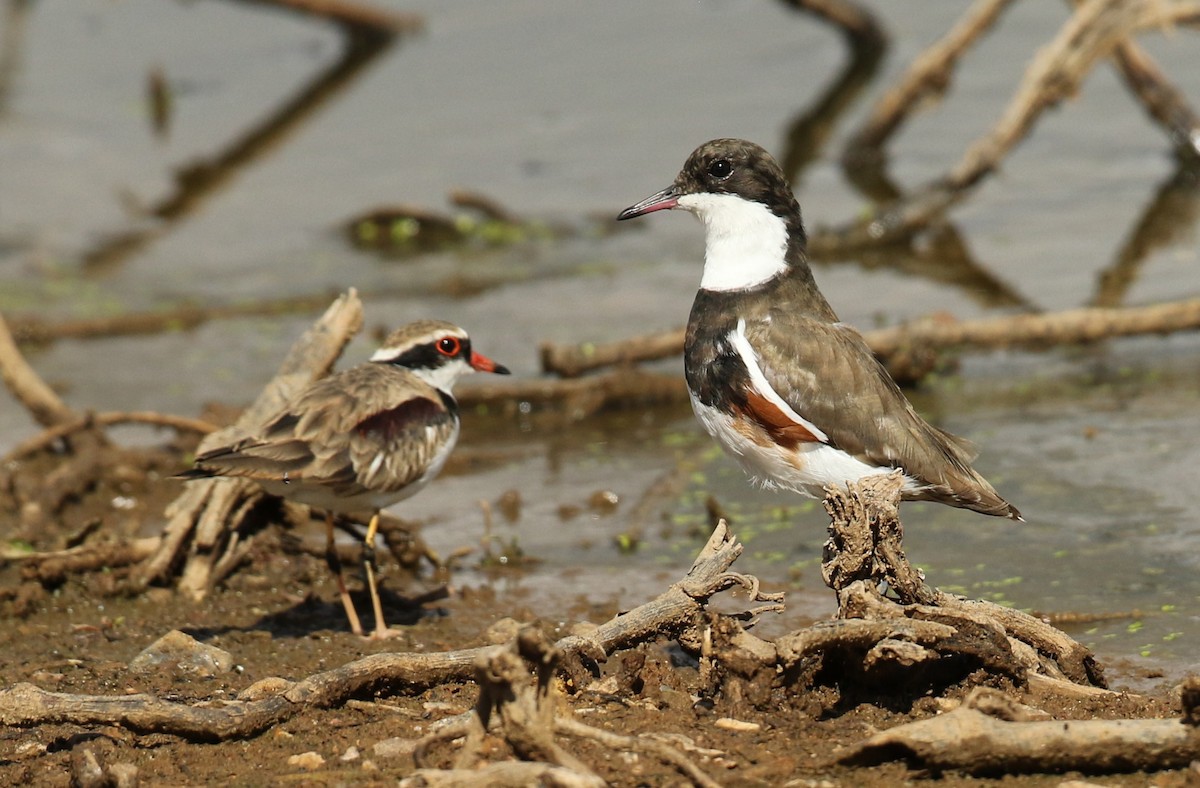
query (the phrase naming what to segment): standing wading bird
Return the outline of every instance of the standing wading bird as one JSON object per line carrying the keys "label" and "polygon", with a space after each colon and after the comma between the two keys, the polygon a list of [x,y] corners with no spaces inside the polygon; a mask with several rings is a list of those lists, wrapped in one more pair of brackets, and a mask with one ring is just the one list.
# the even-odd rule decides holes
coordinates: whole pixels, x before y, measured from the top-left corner
{"label": "standing wading bird", "polygon": [[900,470],[904,476],[901,499],[932,501],[1022,521],[1021,514],[970,466],[975,454],[967,441],[930,425],[919,416],[857,331],[840,321],[818,289],[806,259],[806,238],[797,201],[778,163],[760,146],[739,139],[718,139],[703,144],[691,154],[672,185],[619,213],[621,220],[675,207],[694,213],[705,226],[706,246],[703,275],[687,325],[684,356],[685,374],[694,411],[706,430],[762,485],[820,498],[826,485],[840,486],[870,476]]}
{"label": "standing wading bird", "polygon": [[422,320],[393,331],[368,362],[312,383],[266,423],[227,445],[202,453],[180,478],[237,477],[255,480],[269,493],[326,511],[326,558],[337,580],[339,593],[353,632],[364,633],[347,590],[334,544],[333,515],[372,511],[364,542],[363,563],[376,622],[373,638],[384,638],[393,633],[385,624],[373,569],[375,540],[380,510],[417,493],[440,472],[456,442],[460,427],[458,407],[450,389],[463,374],[477,370],[508,375],[508,369],[473,351],[466,331],[444,321]]}

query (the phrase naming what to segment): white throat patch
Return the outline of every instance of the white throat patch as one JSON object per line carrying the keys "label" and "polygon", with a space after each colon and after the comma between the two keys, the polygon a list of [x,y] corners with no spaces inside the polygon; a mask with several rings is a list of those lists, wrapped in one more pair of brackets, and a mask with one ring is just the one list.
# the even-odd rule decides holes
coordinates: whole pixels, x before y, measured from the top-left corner
{"label": "white throat patch", "polygon": [[437,367],[430,368],[412,369],[414,373],[430,385],[449,395],[454,385],[463,374],[470,373],[476,371],[465,361],[458,357]]}
{"label": "white throat patch", "polygon": [[730,291],[750,288],[775,277],[786,269],[787,228],[785,222],[760,203],[750,201],[736,195],[704,193],[684,195],[678,199],[678,206],[696,215],[705,226],[706,236],[705,265],[700,288],[713,291]]}

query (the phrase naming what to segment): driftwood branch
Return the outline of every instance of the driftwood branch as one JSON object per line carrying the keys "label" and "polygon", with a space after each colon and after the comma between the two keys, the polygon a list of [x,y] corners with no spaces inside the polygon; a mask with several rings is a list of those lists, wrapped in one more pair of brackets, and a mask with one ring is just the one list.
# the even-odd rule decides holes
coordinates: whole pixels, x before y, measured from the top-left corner
{"label": "driftwood branch", "polygon": [[922,51],[910,64],[899,80],[878,99],[859,128],[848,141],[843,156],[843,162],[859,162],[865,159],[874,160],[880,158],[879,150],[913,112],[941,98],[950,86],[953,72],[958,62],[979,37],[994,25],[1001,14],[1014,0],[977,0],[942,38]]}
{"label": "driftwood branch", "polygon": [[472,381],[456,390],[456,397],[462,406],[487,405],[494,408],[515,410],[525,403],[562,412],[574,419],[580,419],[604,409],[649,404],[687,401],[686,385],[680,376],[656,373],[634,368],[621,367],[598,375],[569,379],[539,378],[520,380],[500,380]]}
{"label": "driftwood branch", "polygon": [[1125,39],[1116,46],[1113,57],[1117,69],[1135,96],[1139,99],[1148,115],[1166,131],[1177,153],[1181,158],[1194,164],[1200,161],[1200,118],[1188,102],[1181,90],[1170,81],[1153,60],[1134,42]]}
{"label": "driftwood branch", "polygon": [[871,737],[838,758],[839,763],[851,765],[873,765],[902,757],[917,767],[935,770],[955,770],[973,774],[1001,774],[1080,771],[1088,773],[1101,773],[1180,768],[1200,758],[1200,728],[1184,720],[1162,719],[1078,720],[1031,720],[1011,700],[997,692],[978,689],[958,709],[932,718],[902,725]]}
{"label": "driftwood branch", "polygon": [[990,132],[974,142],[946,175],[881,208],[873,217],[833,230],[821,230],[810,234],[809,247],[815,255],[873,246],[907,238],[963,199],[987,176],[996,170],[1006,155],[1027,135],[1044,111],[1074,94],[1096,61],[1109,55],[1130,36],[1142,30],[1195,22],[1200,16],[1200,3],[1195,0],[1086,0],[1047,46],[1035,55],[1009,103]]}
{"label": "driftwood branch", "polygon": [[[1110,308],[1082,308],[1041,315],[1015,315],[963,321],[939,316],[863,333],[864,338],[873,351],[899,379],[912,379],[911,370],[929,367],[913,353],[927,354],[944,349],[995,349],[1020,346],[1032,349],[1048,349],[1067,344],[1084,344],[1114,338],[1147,334],[1162,334],[1200,329],[1200,298],[1138,307]],[[603,367],[669,358],[683,353],[684,329],[677,329],[656,334],[639,336],[611,343],[576,345],[542,343],[541,356],[544,370],[570,377]]]}
{"label": "driftwood branch", "polygon": [[[839,619],[886,620],[890,619],[934,621],[955,628],[956,634],[934,649],[948,653],[967,653],[994,672],[1001,672],[1023,681],[1027,673],[1038,673],[1080,684],[1105,687],[1103,672],[1090,650],[1040,619],[1011,608],[948,594],[928,586],[919,572],[908,563],[901,545],[903,529],[897,514],[902,477],[898,472],[886,476],[870,477],[843,489],[827,489],[826,508],[831,517],[830,536],[822,569],[827,584],[839,595]],[[894,602],[877,591],[883,582],[898,599]]]}
{"label": "driftwood branch", "polygon": [[39,424],[50,427],[77,420],[78,416],[37,374],[28,363],[17,346],[4,318],[0,314],[0,377],[13,396],[25,407]]}
{"label": "driftwood branch", "polygon": [[[311,707],[332,707],[369,691],[407,693],[448,682],[472,680],[477,660],[492,653],[494,646],[427,654],[387,652],[371,655],[293,683],[271,678],[247,689],[240,700],[215,707],[178,703],[143,694],[128,696],[93,696],[48,692],[25,682],[0,691],[0,725],[28,726],[57,723],[118,725],[140,733],[160,732],[202,741],[217,741],[252,736]],[[568,686],[581,687],[581,676],[589,676],[612,652],[685,630],[703,610],[710,597],[737,584],[750,590],[749,602],[766,602],[768,608],[777,608],[780,596],[758,593],[756,580],[729,570],[744,548],[721,522],[685,577],[654,600],[603,623],[588,635],[571,635],[554,644],[563,655],[559,671],[566,674]]]}
{"label": "driftwood branch", "polygon": [[16,561],[24,565],[22,575],[28,579],[34,579],[45,585],[58,585],[70,576],[86,572],[132,565],[146,560],[159,546],[159,537],[145,537],[131,540],[81,545],[63,550],[28,554],[0,555],[0,557]]}
{"label": "driftwood branch", "polygon": [[1,466],[44,450],[59,441],[75,433],[96,428],[134,424],[166,428],[205,435],[216,430],[216,426],[204,420],[149,411],[134,411],[130,412],[111,412],[89,413],[51,427],[19,444],[0,460]]}
{"label": "driftwood branch", "polygon": [[[621,736],[585,724],[560,711],[552,670],[562,655],[560,650],[546,641],[541,631],[533,627],[524,627],[509,646],[494,649],[476,662],[476,681],[480,687],[480,695],[474,713],[456,724],[430,734],[418,741],[414,750],[414,759],[421,770],[417,773],[422,779],[436,783],[440,770],[429,768],[431,746],[462,738],[466,741],[454,764],[453,774],[461,775],[465,769],[475,773],[460,785],[494,785],[493,765],[483,759],[482,743],[491,723],[514,754],[520,759],[563,769],[574,776],[575,784],[590,786],[607,784],[600,776],[578,758],[562,748],[554,739],[556,733],[587,739],[610,749],[645,753],[659,758],[677,769],[697,785],[714,788],[717,784],[680,751],[662,742],[642,736]],[[530,680],[531,672],[537,677],[535,683]]]}

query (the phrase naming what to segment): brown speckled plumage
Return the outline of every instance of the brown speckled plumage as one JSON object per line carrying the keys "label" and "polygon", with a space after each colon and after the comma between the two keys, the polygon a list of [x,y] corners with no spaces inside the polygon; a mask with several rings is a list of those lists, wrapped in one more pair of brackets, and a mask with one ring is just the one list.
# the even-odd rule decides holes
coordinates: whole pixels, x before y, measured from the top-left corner
{"label": "brown speckled plumage", "polygon": [[363,632],[343,581],[333,544],[332,513],[372,512],[367,532],[364,562],[376,617],[376,637],[391,634],[385,625],[370,563],[379,510],[414,494],[438,474],[457,440],[459,429],[458,409],[450,389],[461,374],[475,370],[507,374],[508,370],[473,351],[465,330],[444,321],[421,320],[394,331],[370,361],[313,383],[267,421],[226,444],[198,455],[194,467],[180,476],[187,479],[221,476],[254,479],[269,493],[321,508],[327,512],[327,557],[337,577],[340,593],[353,631]]}

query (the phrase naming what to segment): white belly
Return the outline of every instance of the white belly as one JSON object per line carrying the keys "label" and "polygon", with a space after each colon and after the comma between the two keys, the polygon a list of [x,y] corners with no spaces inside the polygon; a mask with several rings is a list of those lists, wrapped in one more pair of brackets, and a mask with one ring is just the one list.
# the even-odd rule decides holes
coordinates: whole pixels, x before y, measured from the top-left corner
{"label": "white belly", "polygon": [[[764,439],[755,440],[744,431],[735,428],[733,418],[712,407],[703,405],[692,395],[691,400],[694,412],[701,423],[725,450],[734,457],[755,482],[769,489],[785,489],[810,497],[825,497],[824,488],[829,485],[839,486],[871,476],[889,473],[894,469],[867,464],[839,449],[818,442],[802,443],[794,450],[781,447]],[[906,476],[905,489],[915,489],[920,486]]]}

